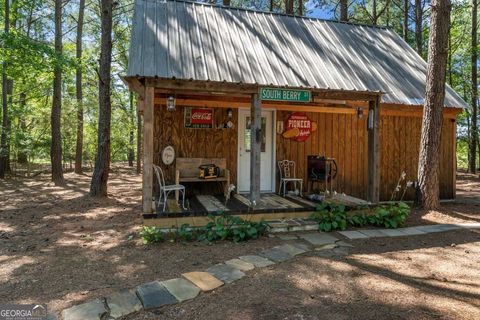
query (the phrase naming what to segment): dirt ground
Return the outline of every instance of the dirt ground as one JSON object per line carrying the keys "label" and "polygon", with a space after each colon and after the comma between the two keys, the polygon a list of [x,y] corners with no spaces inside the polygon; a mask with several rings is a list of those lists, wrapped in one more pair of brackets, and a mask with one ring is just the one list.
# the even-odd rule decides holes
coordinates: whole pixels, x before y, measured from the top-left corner
{"label": "dirt ground", "polygon": [[[88,196],[90,175],[65,174],[67,183],[66,187],[56,187],[49,180],[49,175],[39,175],[33,179],[19,178],[0,182],[0,303],[47,303],[50,310],[57,312],[69,306],[145,282],[177,277],[184,272],[204,269],[213,264],[244,254],[255,253],[280,243],[279,239],[266,237],[243,244],[223,242],[214,245],[169,243],[144,247],[137,235],[141,227],[141,181],[132,168],[115,167],[109,182],[109,199],[93,199]],[[283,319],[315,319],[317,308],[322,305],[322,315],[335,314],[340,318],[359,313],[365,303],[364,311],[372,316],[388,309],[397,316],[407,318],[419,310],[426,310],[420,318],[435,318],[439,315],[449,315],[470,318],[479,307],[479,235],[471,232],[436,234],[428,241],[423,238],[402,239],[403,242],[356,243],[348,257],[326,258],[313,254],[273,268],[259,271],[235,284],[176,307],[161,309],[159,315],[144,313],[136,315],[134,319],[182,318],[210,319],[223,314],[232,319],[276,318]],[[421,219],[414,213],[408,221],[409,225],[433,223],[480,221],[480,180],[461,173],[458,179],[459,203],[445,203],[441,210],[427,213]],[[435,274],[450,281],[437,280],[427,273],[435,270]],[[406,297],[411,293],[415,295],[422,293],[423,300]],[[380,286],[373,286],[374,279],[380,280]],[[452,242],[458,243],[457,247],[449,247]],[[400,243],[408,241],[406,249]],[[301,293],[313,293],[305,298]]]}

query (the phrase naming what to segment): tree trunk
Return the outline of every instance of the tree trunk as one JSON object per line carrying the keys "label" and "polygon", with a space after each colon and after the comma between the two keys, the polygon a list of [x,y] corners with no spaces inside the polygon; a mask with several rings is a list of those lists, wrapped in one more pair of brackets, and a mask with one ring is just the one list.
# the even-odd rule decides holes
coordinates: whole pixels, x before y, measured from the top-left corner
{"label": "tree trunk", "polygon": [[416,204],[421,207],[427,209],[436,209],[439,205],[439,174],[440,148],[443,119],[443,112],[445,92],[446,68],[448,49],[448,32],[450,21],[450,15],[451,5],[450,0],[433,0],[431,7],[431,15],[427,73],[426,86],[426,94],[423,113],[422,128],[418,172],[418,185],[416,195]]}
{"label": "tree trunk", "polygon": [[140,113],[137,110],[137,136],[136,134],[137,140],[137,149],[136,168],[136,173],[139,174],[141,173],[141,169],[142,149],[142,125]]}
{"label": "tree trunk", "polygon": [[96,160],[90,188],[90,196],[107,197],[107,185],[110,166],[110,135],[111,113],[110,88],[111,80],[112,26],[112,20],[113,0],[101,0],[101,48],[100,59],[99,82],[99,116],[98,143]]}
{"label": "tree trunk", "polygon": [[471,102],[471,126],[469,144],[469,172],[475,174],[477,167],[477,146],[478,132],[477,121],[478,105],[477,107],[478,99],[477,67],[478,54],[477,49],[477,0],[472,0],[472,17],[471,40],[471,79],[472,83]]}
{"label": "tree trunk", "polygon": [[83,30],[84,18],[85,0],[80,0],[79,6],[78,21],[77,26],[76,49],[76,57],[78,65],[76,69],[76,89],[77,111],[77,121],[76,140],[75,163],[75,173],[80,174],[82,173],[83,154],[83,99],[82,76],[82,42]]}
{"label": "tree trunk", "polygon": [[62,68],[60,60],[60,57],[62,53],[62,25],[61,21],[62,17],[62,0],[55,0],[55,52],[58,59],[56,62],[54,69],[53,94],[53,100],[51,112],[51,148],[50,152],[52,173],[52,180],[56,185],[60,185],[64,183],[62,167],[61,115],[61,110],[62,98],[61,94],[62,78]]}
{"label": "tree trunk", "polygon": [[[8,94],[9,88],[7,74],[7,64],[5,61],[2,66],[2,128],[0,140],[0,178],[5,178],[5,174],[9,171],[8,158],[9,160],[9,129],[8,131],[9,125],[8,98]],[[9,0],[5,0],[5,8],[4,29],[5,35],[9,33],[10,4]]]}
{"label": "tree trunk", "polygon": [[416,50],[418,54],[422,56],[423,54],[423,9],[422,0],[415,0],[415,32]]}
{"label": "tree trunk", "polygon": [[223,5],[226,6],[230,6],[231,1],[229,0],[223,0]]}
{"label": "tree trunk", "polygon": [[274,0],[270,0],[269,5],[269,11],[272,12],[274,7]]}
{"label": "tree trunk", "polygon": [[135,159],[134,144],[134,134],[135,114],[135,109],[133,101],[133,92],[130,92],[130,98],[129,96],[130,106],[129,112],[130,122],[129,138],[128,159],[128,163],[130,167],[133,167],[133,163]]}
{"label": "tree trunk", "polygon": [[373,0],[372,3],[372,23],[373,25],[377,25],[378,16],[377,15],[377,4],[376,0]]}
{"label": "tree trunk", "polygon": [[404,0],[404,7],[403,26],[403,38],[407,43],[408,41],[408,29],[409,11],[409,1],[411,0]]}
{"label": "tree trunk", "polygon": [[298,14],[299,16],[303,16],[303,6],[304,8],[303,0],[298,0]]}
{"label": "tree trunk", "polygon": [[292,15],[294,14],[293,3],[294,5],[294,0],[285,0],[285,12],[286,14],[290,14]]}
{"label": "tree trunk", "polygon": [[[23,141],[19,141],[18,152],[17,160],[19,164],[27,164],[28,162],[27,144]],[[24,113],[25,112],[26,102],[26,94],[25,92],[21,92],[19,96],[19,102],[20,112]],[[25,133],[27,130],[26,126],[25,117],[20,115],[19,120],[19,128],[22,133]]]}
{"label": "tree trunk", "polygon": [[348,22],[348,0],[340,0],[340,21]]}

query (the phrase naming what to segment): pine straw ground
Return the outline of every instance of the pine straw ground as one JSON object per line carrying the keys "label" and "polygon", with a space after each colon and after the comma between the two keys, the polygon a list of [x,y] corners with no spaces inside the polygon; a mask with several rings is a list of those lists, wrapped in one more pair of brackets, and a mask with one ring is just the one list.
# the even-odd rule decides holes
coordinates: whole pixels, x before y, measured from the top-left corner
{"label": "pine straw ground", "polygon": [[[214,245],[169,243],[144,247],[137,235],[141,227],[140,209],[141,191],[140,178],[130,168],[115,167],[111,175],[108,199],[93,199],[88,196],[89,174],[79,176],[72,173],[66,174],[67,186],[55,187],[44,174],[31,179],[13,179],[0,182],[0,303],[47,303],[50,310],[56,312],[75,304],[145,282],[177,277],[184,272],[204,269],[216,263],[245,254],[255,253],[281,243],[279,239],[266,237],[243,244],[223,242]],[[246,278],[189,302],[151,312],[142,312],[127,319],[298,319],[405,318],[412,319],[425,318],[480,319],[480,233],[472,231],[457,231],[419,237],[356,241],[347,255],[327,257],[315,252],[272,267],[250,272]],[[464,174],[458,174],[458,203],[445,203],[440,211],[424,213],[422,218],[417,211],[409,218],[408,225],[460,222],[480,222],[480,179]]]}

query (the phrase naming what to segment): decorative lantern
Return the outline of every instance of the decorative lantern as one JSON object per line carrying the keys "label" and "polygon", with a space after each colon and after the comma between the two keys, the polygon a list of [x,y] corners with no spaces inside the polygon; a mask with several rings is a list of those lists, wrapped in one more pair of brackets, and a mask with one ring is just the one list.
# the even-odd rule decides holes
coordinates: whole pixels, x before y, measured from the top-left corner
{"label": "decorative lantern", "polygon": [[171,96],[169,96],[166,101],[167,112],[168,111],[175,111],[176,109],[176,104],[175,97]]}

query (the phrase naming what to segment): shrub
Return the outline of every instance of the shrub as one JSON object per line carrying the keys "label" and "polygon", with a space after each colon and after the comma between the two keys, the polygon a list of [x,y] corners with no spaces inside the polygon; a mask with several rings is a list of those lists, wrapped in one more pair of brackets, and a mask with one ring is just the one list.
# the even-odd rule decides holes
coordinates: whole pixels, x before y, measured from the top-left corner
{"label": "shrub", "polygon": [[142,238],[144,244],[148,244],[152,243],[161,242],[164,240],[162,232],[158,228],[151,226],[144,226],[140,233],[140,237]]}
{"label": "shrub", "polygon": [[402,202],[392,202],[385,205],[378,206],[375,211],[375,214],[369,217],[369,222],[374,225],[379,226],[383,226],[387,228],[397,228],[403,226],[410,212],[410,207],[406,203]]}
{"label": "shrub", "polygon": [[311,218],[319,223],[319,229],[323,231],[329,232],[335,230],[345,230],[347,227],[347,216],[346,211],[344,205],[339,205],[332,203],[322,203],[316,207],[316,212],[311,215]]}
{"label": "shrub", "polygon": [[194,240],[195,236],[193,228],[188,224],[182,224],[176,231],[174,235],[176,239],[178,239],[182,241],[183,242],[189,242]]}

